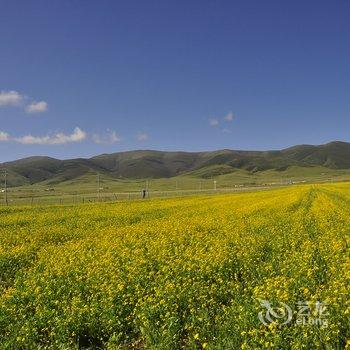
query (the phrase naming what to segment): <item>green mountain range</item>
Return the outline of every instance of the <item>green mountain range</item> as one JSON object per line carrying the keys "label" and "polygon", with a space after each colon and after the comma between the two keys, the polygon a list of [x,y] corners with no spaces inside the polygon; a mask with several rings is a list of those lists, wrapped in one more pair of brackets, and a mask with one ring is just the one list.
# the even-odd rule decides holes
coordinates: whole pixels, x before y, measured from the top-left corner
{"label": "green mountain range", "polygon": [[72,180],[91,173],[98,173],[113,178],[142,179],[149,178],[167,178],[180,175],[186,175],[207,178],[230,173],[240,169],[250,172],[254,174],[267,170],[284,171],[290,167],[295,166],[308,168],[316,166],[333,169],[350,169],[350,143],[337,141],[317,146],[309,145],[299,145],[281,150],[267,151],[240,151],[227,149],[207,152],[172,152],[148,150],[142,150],[104,154],[87,159],[80,158],[65,160],[39,156],[26,158],[0,164],[0,171],[7,169],[9,186],[18,186],[39,183],[43,181],[50,184],[58,184],[65,181]]}

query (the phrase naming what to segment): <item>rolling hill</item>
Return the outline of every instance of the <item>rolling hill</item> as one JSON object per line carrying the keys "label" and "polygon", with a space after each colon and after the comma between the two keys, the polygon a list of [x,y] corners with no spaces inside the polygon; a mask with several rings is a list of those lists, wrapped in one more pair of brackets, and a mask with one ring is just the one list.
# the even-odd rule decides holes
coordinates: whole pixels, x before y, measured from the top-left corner
{"label": "rolling hill", "polygon": [[253,174],[269,170],[284,171],[290,167],[313,167],[318,166],[333,169],[350,169],[350,143],[337,141],[316,146],[310,145],[300,145],[277,151],[250,151],[222,150],[207,152],[169,152],[149,150],[132,151],[104,154],[87,159],[79,158],[75,159],[61,160],[48,157],[31,157],[10,162],[0,164],[0,170],[7,170],[9,186],[18,186],[39,183],[45,181],[49,184],[56,184],[75,179],[90,173],[99,173],[114,178],[140,179],[151,178],[168,178],[180,175],[186,175],[204,178],[232,173],[238,169],[247,171]]}

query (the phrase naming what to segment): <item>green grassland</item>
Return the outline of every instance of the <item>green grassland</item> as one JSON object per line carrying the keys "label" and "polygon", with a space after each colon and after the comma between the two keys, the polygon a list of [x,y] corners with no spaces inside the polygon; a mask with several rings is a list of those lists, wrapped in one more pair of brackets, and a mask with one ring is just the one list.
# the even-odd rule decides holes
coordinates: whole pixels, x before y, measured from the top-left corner
{"label": "green grassland", "polygon": [[[98,198],[109,200],[132,198],[138,198],[142,189],[147,188],[151,196],[172,195],[182,195],[189,191],[209,191],[214,189],[214,180],[218,190],[233,189],[260,186],[277,186],[295,183],[301,183],[343,181],[350,179],[350,143],[336,141],[320,146],[300,145],[277,151],[246,151],[222,150],[207,152],[169,152],[145,150],[104,154],[87,159],[82,158],[63,160],[46,157],[31,157],[6,163],[0,164],[0,173],[7,173],[8,203],[48,203],[92,201]],[[100,179],[100,185],[97,184],[97,175]]]}
{"label": "green grassland", "polygon": [[[242,169],[236,169],[226,173],[227,167],[215,165],[191,172],[187,174],[168,178],[130,179],[115,178],[107,174],[102,174],[91,171],[79,177],[53,184],[51,180],[47,180],[37,183],[8,188],[8,204],[68,203],[98,200],[98,186],[97,177],[100,177],[100,198],[107,200],[125,199],[129,198],[133,199],[140,198],[140,190],[148,188],[151,196],[183,195],[188,192],[205,191],[213,191],[215,180],[217,190],[238,190],[258,186],[274,186],[289,185],[295,183],[333,182],[350,180],[350,169],[330,169],[325,167],[315,166],[304,167],[292,166],[282,171],[270,170],[255,172]],[[0,193],[0,200],[4,205],[4,193]]]}

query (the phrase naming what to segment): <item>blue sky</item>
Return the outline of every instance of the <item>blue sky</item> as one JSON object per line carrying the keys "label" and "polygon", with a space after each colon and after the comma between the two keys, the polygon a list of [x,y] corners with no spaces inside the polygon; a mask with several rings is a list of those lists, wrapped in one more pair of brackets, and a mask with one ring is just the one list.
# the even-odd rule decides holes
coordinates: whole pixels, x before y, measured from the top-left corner
{"label": "blue sky", "polygon": [[134,149],[184,150],[193,151],[227,148],[236,149],[277,149],[303,143],[319,144],[335,140],[349,141],[350,117],[350,1],[210,1],[202,0],[156,1],[58,0],[13,0],[0,3],[0,162],[32,155],[47,155],[60,158],[85,157],[102,153]]}

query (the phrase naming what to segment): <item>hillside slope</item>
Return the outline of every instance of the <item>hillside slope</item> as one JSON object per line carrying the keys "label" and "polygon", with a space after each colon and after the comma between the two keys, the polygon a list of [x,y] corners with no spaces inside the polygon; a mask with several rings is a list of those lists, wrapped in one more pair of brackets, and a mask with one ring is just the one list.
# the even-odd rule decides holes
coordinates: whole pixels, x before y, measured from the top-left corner
{"label": "hillside slope", "polygon": [[168,152],[148,150],[133,151],[104,154],[89,159],[77,158],[79,159],[60,160],[48,157],[31,157],[10,162],[0,164],[0,170],[6,169],[8,173],[8,182],[10,186],[16,186],[37,183],[49,180],[50,183],[55,184],[80,177],[89,173],[100,173],[115,178],[165,178],[187,174],[194,176],[203,177],[215,176],[232,172],[238,169],[242,169],[254,173],[271,169],[279,171],[283,171],[292,166],[308,167],[315,166],[320,166],[333,169],[350,169],[350,143],[336,141],[323,145],[316,146],[310,145],[300,145],[278,151],[246,151],[222,150],[207,152]]}

